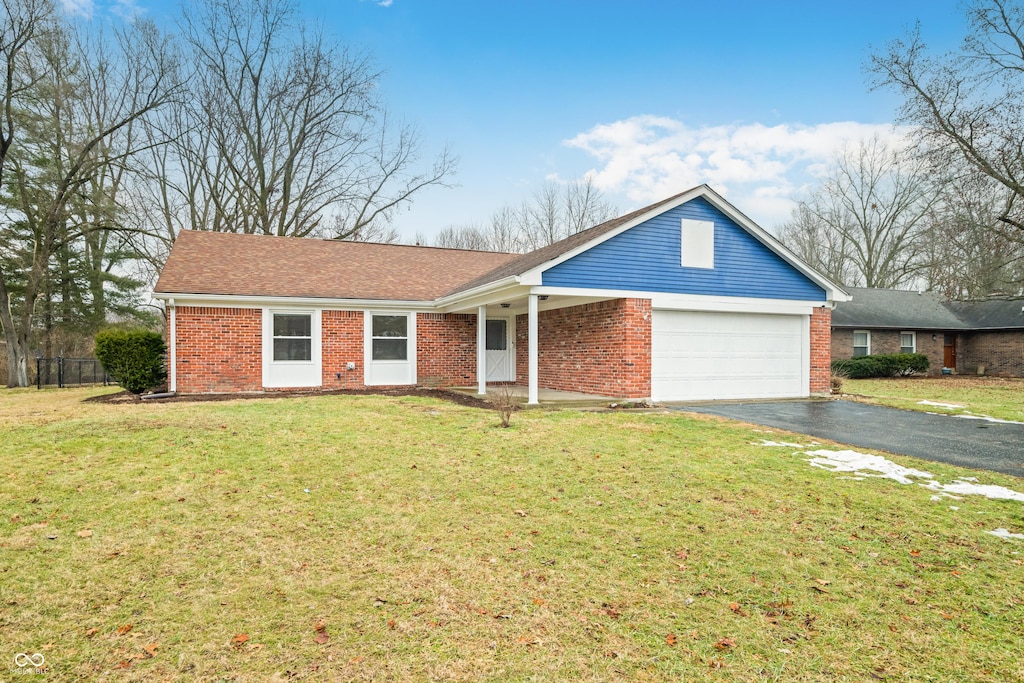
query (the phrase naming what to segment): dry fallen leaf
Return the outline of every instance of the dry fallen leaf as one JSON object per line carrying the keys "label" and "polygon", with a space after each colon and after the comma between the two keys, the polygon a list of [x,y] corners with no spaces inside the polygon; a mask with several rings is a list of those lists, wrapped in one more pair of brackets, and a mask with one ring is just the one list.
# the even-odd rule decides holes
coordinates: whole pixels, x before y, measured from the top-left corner
{"label": "dry fallen leaf", "polygon": [[920,556],[921,552],[920,550],[913,550],[909,551],[909,554],[914,557],[916,557]]}
{"label": "dry fallen leaf", "polygon": [[324,631],[326,628],[326,621],[321,619],[314,623],[314,630],[318,632]]}
{"label": "dry fallen leaf", "polygon": [[349,660],[350,665],[351,664],[356,664],[361,662],[365,659],[364,658],[363,656],[356,656]]}
{"label": "dry fallen leaf", "polygon": [[250,640],[250,636],[245,633],[239,633],[232,638],[231,643],[236,646],[242,645]]}
{"label": "dry fallen leaf", "polygon": [[521,636],[518,638],[518,642],[525,645],[530,646],[539,644],[539,641],[535,638],[531,636]]}
{"label": "dry fallen leaf", "polygon": [[330,639],[328,634],[324,631],[318,631],[314,637],[314,641],[319,644],[326,644]]}
{"label": "dry fallen leaf", "polygon": [[825,586],[830,585],[831,582],[827,580],[821,579],[815,579],[815,582],[822,586]]}
{"label": "dry fallen leaf", "polygon": [[665,638],[666,643],[671,646],[676,645],[677,641],[677,635],[670,633]]}
{"label": "dry fallen leaf", "polygon": [[85,633],[86,637],[92,637],[96,635],[99,631],[99,628],[95,627],[90,627],[92,628],[87,629]]}
{"label": "dry fallen leaf", "polygon": [[388,621],[388,625],[389,629],[394,630],[396,627],[396,621],[392,619]]}
{"label": "dry fallen leaf", "polygon": [[131,665],[131,660],[123,660],[113,667],[115,669],[128,669]]}
{"label": "dry fallen leaf", "polygon": [[514,511],[515,514],[521,517],[525,517],[528,515],[527,514],[524,510],[518,509]]}
{"label": "dry fallen leaf", "polygon": [[83,538],[91,537],[93,534],[92,530],[87,529],[76,532],[76,535]]}
{"label": "dry fallen leaf", "polygon": [[729,604],[730,610],[736,614],[740,616],[748,616],[742,609],[739,603],[733,602]]}
{"label": "dry fallen leaf", "polygon": [[675,552],[675,556],[679,559],[684,560],[688,559],[688,549],[680,549]]}
{"label": "dry fallen leaf", "polygon": [[132,622],[127,624],[123,625],[117,629],[117,635],[124,635],[131,631],[133,627]]}
{"label": "dry fallen leaf", "polygon": [[715,643],[713,647],[717,650],[724,651],[729,649],[735,647],[736,644],[733,638],[722,638]]}
{"label": "dry fallen leaf", "polygon": [[143,647],[143,650],[147,653],[148,657],[155,657],[156,651],[159,647],[159,643],[152,643]]}

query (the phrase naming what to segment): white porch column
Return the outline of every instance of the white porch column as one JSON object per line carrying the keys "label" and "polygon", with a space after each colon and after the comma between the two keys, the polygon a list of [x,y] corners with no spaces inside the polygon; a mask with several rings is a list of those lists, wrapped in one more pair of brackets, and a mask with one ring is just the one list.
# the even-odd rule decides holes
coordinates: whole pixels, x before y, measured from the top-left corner
{"label": "white porch column", "polygon": [[478,384],[477,393],[481,395],[486,394],[486,376],[487,372],[486,363],[486,306],[479,306],[477,316],[477,386]]}
{"label": "white porch column", "polygon": [[539,355],[538,346],[538,294],[529,294],[528,300],[528,405],[535,405],[539,403],[538,390],[538,359]]}
{"label": "white porch column", "polygon": [[169,328],[168,332],[169,342],[169,362],[170,366],[168,374],[169,385],[168,390],[172,393],[176,392],[176,381],[177,377],[176,368],[176,307],[173,299],[170,299],[166,302],[169,309]]}

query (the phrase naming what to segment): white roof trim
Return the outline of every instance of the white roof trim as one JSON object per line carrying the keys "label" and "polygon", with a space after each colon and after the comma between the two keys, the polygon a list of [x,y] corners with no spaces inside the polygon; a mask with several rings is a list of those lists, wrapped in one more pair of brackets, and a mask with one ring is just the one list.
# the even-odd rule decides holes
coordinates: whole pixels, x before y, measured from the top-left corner
{"label": "white roof trim", "polygon": [[434,301],[394,300],[349,299],[242,295],[229,295],[153,292],[153,298],[169,301],[176,306],[207,306],[248,307],[255,308],[269,306],[278,306],[315,308],[341,310],[395,309],[433,312],[436,308]]}

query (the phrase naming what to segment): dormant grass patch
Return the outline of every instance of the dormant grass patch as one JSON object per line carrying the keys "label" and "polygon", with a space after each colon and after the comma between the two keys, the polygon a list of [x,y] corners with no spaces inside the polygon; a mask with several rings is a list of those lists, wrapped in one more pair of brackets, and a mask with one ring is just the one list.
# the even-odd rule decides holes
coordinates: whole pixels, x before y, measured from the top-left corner
{"label": "dormant grass patch", "polygon": [[982,416],[1024,423],[1024,379],[988,377],[957,376],[940,378],[921,377],[861,380],[845,380],[842,391],[862,401],[906,409],[944,414]]}
{"label": "dormant grass patch", "polygon": [[[523,411],[503,430],[494,413],[416,397],[332,396],[221,402],[117,405],[80,403],[97,390],[0,392],[0,678],[14,678],[16,653],[42,654],[48,680],[719,680],[723,681],[1020,680],[1024,639],[1024,541],[985,532],[1024,533],[1022,503],[976,497],[932,501],[929,490],[884,479],[853,480],[812,466],[791,447],[765,447],[762,441],[807,442],[800,437],[692,415]],[[907,467],[921,466],[946,480],[964,476],[1020,490],[1022,480],[898,458]]]}

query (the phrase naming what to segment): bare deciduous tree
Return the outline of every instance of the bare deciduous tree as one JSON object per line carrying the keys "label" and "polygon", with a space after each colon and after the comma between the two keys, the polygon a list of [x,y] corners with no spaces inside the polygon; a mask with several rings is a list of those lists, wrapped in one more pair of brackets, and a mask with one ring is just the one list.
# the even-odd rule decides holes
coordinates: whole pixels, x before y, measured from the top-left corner
{"label": "bare deciduous tree", "polygon": [[925,274],[927,287],[949,298],[981,298],[994,293],[1019,294],[1024,286],[1024,236],[1020,231],[1000,220],[1011,193],[993,179],[968,168],[945,186],[942,194],[929,216],[927,268]]}
{"label": "bare deciduous tree", "polygon": [[939,56],[930,55],[918,27],[906,37],[889,43],[885,49],[871,56],[869,68],[874,78],[874,87],[898,90],[904,99],[899,118],[916,127],[922,147],[931,155],[934,167],[939,170],[957,159],[962,159],[1009,190],[1009,201],[1005,201],[999,220],[1024,230],[1024,6],[1011,0],[979,0],[966,9],[970,27],[961,51]]}
{"label": "bare deciduous tree", "polygon": [[414,127],[394,124],[377,96],[380,75],[367,55],[353,51],[301,22],[296,4],[289,0],[197,0],[184,6],[182,32],[195,68],[188,97],[182,108],[167,113],[149,135],[172,141],[168,148],[154,148],[148,196],[137,201],[157,216],[165,246],[156,248],[157,259],[182,228],[290,236],[315,236],[348,239],[394,240],[396,236],[388,227],[389,218],[426,187],[445,184],[457,162],[446,150],[421,169],[419,138]]}
{"label": "bare deciduous tree", "polygon": [[449,226],[442,230],[435,239],[435,246],[507,252],[528,252],[548,245],[613,218],[617,211],[604,197],[589,178],[563,184],[547,182],[534,192],[531,198],[516,206],[504,206],[493,214],[488,225]]}
{"label": "bare deciduous tree", "polygon": [[4,189],[5,212],[0,243],[0,320],[7,343],[9,386],[27,386],[27,360],[36,304],[48,285],[52,260],[91,230],[110,227],[94,223],[105,211],[75,211],[75,205],[87,198],[97,179],[113,167],[126,163],[137,148],[121,145],[127,129],[172,99],[178,86],[176,57],[165,39],[151,23],[139,20],[103,40],[80,29],[73,30],[56,12],[51,2],[43,0],[5,0],[3,49],[0,55],[7,69],[3,99],[4,132],[0,147],[0,181]]}
{"label": "bare deciduous tree", "polygon": [[799,204],[792,219],[780,229],[781,240],[833,277],[848,285],[893,288],[912,283],[925,266],[923,256],[926,245],[923,234],[928,225],[927,216],[937,200],[939,184],[935,182],[926,163],[918,157],[894,150],[876,137],[845,149],[836,155],[831,167],[809,199]]}

